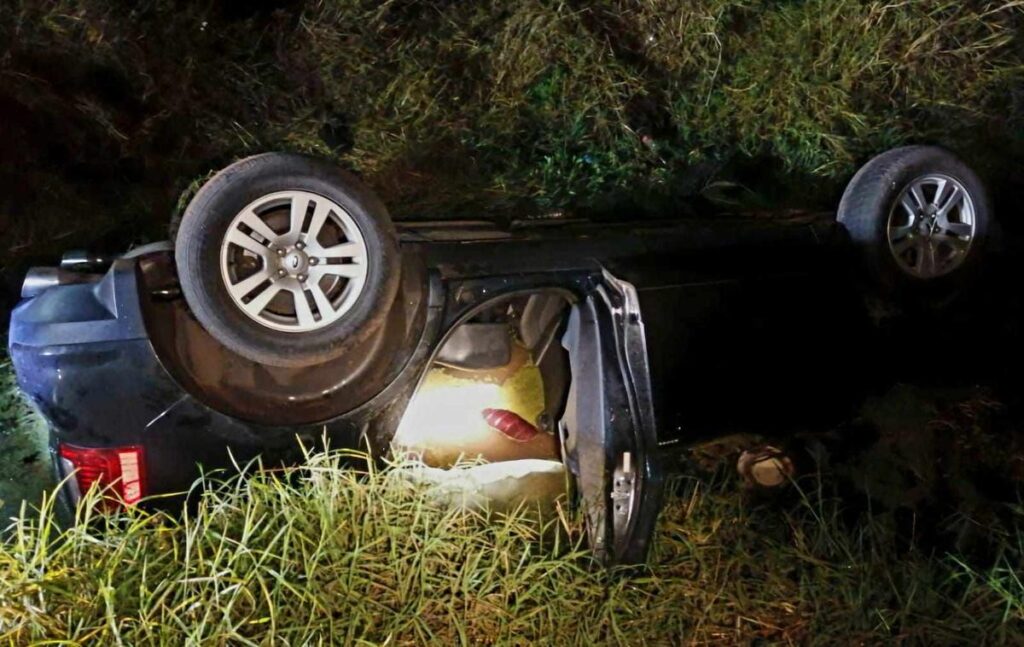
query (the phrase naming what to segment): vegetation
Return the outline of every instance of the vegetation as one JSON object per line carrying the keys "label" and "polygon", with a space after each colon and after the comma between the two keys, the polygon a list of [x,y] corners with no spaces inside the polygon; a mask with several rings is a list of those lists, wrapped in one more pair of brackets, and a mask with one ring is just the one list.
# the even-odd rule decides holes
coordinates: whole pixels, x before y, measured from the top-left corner
{"label": "vegetation", "polygon": [[177,3],[161,0],[114,4],[103,0],[15,0],[0,7],[0,107],[5,122],[0,149],[0,228],[9,244],[6,264],[75,244],[117,245],[162,235],[180,193],[195,179],[241,155],[271,149],[292,149],[324,155],[359,170],[400,217],[527,213],[545,209],[679,210],[680,198],[742,183],[775,205],[798,200],[784,188],[796,186],[803,206],[831,206],[843,180],[864,157],[898,143],[924,140],[951,146],[998,178],[1021,154],[1024,6],[1017,0],[870,0],[603,0],[599,2],[367,2],[355,0],[244,3],[233,9],[219,3]]}
{"label": "vegetation", "polygon": [[113,518],[96,517],[82,508],[75,524],[62,531],[54,522],[52,499],[37,513],[25,510],[9,530],[11,540],[0,548],[0,637],[16,644],[59,640],[64,644],[414,644],[661,644],[748,643],[758,638],[777,643],[858,644],[972,644],[979,635],[1000,645],[1024,640],[1024,588],[1020,581],[1022,533],[997,533],[999,550],[984,568],[904,543],[888,516],[866,513],[852,518],[819,477],[804,482],[805,492],[786,505],[753,503],[728,482],[695,479],[678,484],[663,516],[649,569],[607,572],[589,561],[576,520],[564,513],[543,523],[527,510],[491,516],[439,505],[424,487],[413,484],[401,468],[360,473],[340,466],[338,455],[314,455],[303,468],[229,480],[204,494],[196,509],[181,519],[134,510]]}
{"label": "vegetation", "polygon": [[22,501],[38,502],[46,486],[52,486],[51,468],[46,440],[45,424],[28,405],[25,399],[17,389],[13,368],[5,353],[0,350],[0,518],[5,522],[17,514]]}

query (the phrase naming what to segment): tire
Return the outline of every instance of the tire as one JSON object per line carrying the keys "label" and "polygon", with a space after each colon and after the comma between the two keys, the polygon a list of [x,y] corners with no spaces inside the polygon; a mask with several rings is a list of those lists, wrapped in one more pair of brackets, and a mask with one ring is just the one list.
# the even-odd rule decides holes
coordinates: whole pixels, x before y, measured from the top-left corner
{"label": "tire", "polygon": [[[175,256],[182,291],[194,315],[212,337],[237,354],[258,363],[286,367],[310,366],[334,359],[365,340],[381,326],[398,290],[400,261],[395,232],[385,206],[352,175],[324,161],[296,154],[267,153],[240,160],[217,173],[196,193],[181,218],[175,240]],[[328,234],[333,237],[331,244],[323,242]]]}
{"label": "tire", "polygon": [[[995,231],[989,199],[981,181],[973,171],[950,152],[934,146],[907,146],[888,151],[873,158],[858,171],[846,187],[837,212],[837,219],[858,251],[870,279],[883,293],[943,304],[957,294],[977,272]],[[957,190],[965,194],[943,214],[929,199],[945,205],[944,198],[957,197]],[[926,204],[919,215],[909,215],[921,205],[914,193],[915,188]]]}

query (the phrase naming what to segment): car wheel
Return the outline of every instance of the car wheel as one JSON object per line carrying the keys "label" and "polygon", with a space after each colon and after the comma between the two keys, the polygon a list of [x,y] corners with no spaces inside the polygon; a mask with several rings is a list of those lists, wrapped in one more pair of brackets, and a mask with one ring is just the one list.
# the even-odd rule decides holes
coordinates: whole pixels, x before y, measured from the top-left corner
{"label": "car wheel", "polygon": [[859,170],[847,186],[840,203],[837,218],[857,248],[872,279],[883,291],[944,299],[955,293],[971,277],[985,253],[993,227],[989,200],[981,181],[973,171],[950,152],[933,146],[909,146],[891,150],[873,158]]}
{"label": "car wheel", "polygon": [[195,195],[181,218],[175,240],[175,255],[182,290],[195,317],[213,337],[238,354],[256,362],[278,366],[304,366],[331,360],[365,339],[380,326],[397,291],[399,264],[396,236],[385,207],[356,178],[326,162],[297,154],[270,153],[239,160],[212,177]]}

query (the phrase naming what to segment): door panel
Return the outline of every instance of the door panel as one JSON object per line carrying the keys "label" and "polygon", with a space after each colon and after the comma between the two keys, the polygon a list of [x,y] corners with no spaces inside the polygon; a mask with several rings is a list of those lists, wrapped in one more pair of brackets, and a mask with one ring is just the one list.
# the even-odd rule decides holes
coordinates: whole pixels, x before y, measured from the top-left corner
{"label": "door panel", "polygon": [[592,548],[599,559],[607,563],[638,563],[645,559],[661,503],[662,475],[657,459],[655,427],[643,327],[635,292],[630,285],[606,275],[600,286],[572,308],[563,343],[569,354],[572,378],[565,413],[559,424],[566,464],[575,476]]}

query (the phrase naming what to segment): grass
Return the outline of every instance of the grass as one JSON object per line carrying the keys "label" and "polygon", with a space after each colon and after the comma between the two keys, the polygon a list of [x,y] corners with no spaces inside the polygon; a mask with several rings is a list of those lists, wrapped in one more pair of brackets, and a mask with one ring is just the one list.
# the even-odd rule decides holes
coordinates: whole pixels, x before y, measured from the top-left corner
{"label": "grass", "polygon": [[5,352],[0,351],[0,519],[6,520],[16,515],[23,500],[38,501],[46,487],[52,486],[52,478],[45,424],[31,408],[17,389],[13,368]]}
{"label": "grass", "polygon": [[1024,151],[1022,116],[1024,6],[1017,0],[870,0],[605,0],[589,3],[404,1],[260,2],[246,8],[150,0],[124,5],[98,0],[17,0],[0,6],[0,102],[7,123],[0,133],[0,228],[9,244],[4,263],[13,267],[78,244],[122,249],[127,243],[162,237],[179,196],[191,182],[245,154],[278,149],[312,152],[358,170],[399,218],[525,214],[564,209],[634,215],[675,212],[711,187],[743,185],[765,205],[832,208],[844,181],[864,158],[899,143],[932,142],[956,149],[997,184],[1011,176]]}
{"label": "grass", "polygon": [[590,561],[575,517],[564,513],[543,522],[528,510],[493,516],[438,505],[423,487],[412,484],[400,469],[360,471],[340,467],[338,454],[320,454],[294,470],[230,479],[205,491],[196,509],[180,518],[134,510],[117,517],[96,517],[83,508],[70,528],[56,526],[50,499],[37,512],[26,509],[8,530],[10,540],[0,548],[0,638],[15,644],[54,641],[64,644],[684,644],[748,644],[759,639],[778,644],[974,644],[978,636],[1006,645],[1024,640],[1024,590],[1019,579],[1024,534],[998,534],[998,550],[988,565],[903,544],[885,515],[866,513],[851,519],[841,500],[829,495],[828,479],[810,477],[791,501],[756,502],[728,479],[691,479],[677,483],[661,520],[655,551],[647,569],[607,572]]}

